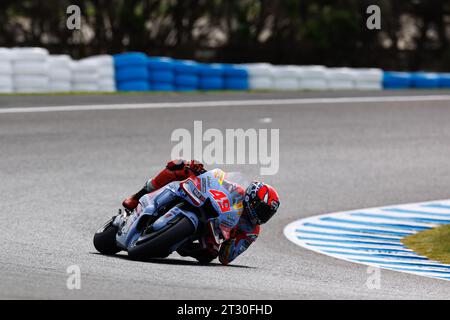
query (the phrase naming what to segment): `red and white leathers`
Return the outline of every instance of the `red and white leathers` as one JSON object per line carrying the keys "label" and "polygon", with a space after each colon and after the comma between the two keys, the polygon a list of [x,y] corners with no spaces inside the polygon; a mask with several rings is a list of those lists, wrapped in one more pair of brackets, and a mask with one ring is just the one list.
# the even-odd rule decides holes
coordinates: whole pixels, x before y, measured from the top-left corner
{"label": "red and white leathers", "polygon": [[[202,262],[209,262],[218,257],[222,264],[227,265],[248,248],[258,237],[260,230],[260,226],[254,223],[246,211],[244,210],[239,221],[229,234],[232,236],[218,247],[212,237],[210,238],[201,239],[201,243],[191,243],[179,249],[178,253],[183,256],[191,256]],[[205,172],[204,165],[196,161],[173,160],[168,163],[166,167],[157,175],[147,181],[143,189],[134,195],[124,200],[123,205],[126,208],[132,210],[138,205],[139,198],[148,193],[157,190],[171,182],[184,180],[192,176],[196,176]],[[238,192],[244,196],[246,190],[238,185]]]}

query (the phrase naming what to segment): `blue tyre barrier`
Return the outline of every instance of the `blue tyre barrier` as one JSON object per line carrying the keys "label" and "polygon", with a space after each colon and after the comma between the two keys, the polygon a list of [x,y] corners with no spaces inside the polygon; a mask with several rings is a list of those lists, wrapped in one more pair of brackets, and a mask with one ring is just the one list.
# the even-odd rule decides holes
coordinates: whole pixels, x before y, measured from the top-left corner
{"label": "blue tyre barrier", "polygon": [[147,64],[148,68],[153,71],[169,71],[173,70],[174,66],[174,60],[164,57],[148,57]]}
{"label": "blue tyre barrier", "polygon": [[126,81],[124,82],[119,82],[117,85],[117,89],[121,91],[147,91],[151,90],[150,84],[146,81]]}
{"label": "blue tyre barrier", "polygon": [[410,73],[404,72],[384,72],[383,75],[383,84],[384,88],[391,89],[402,89],[411,87],[411,79],[412,77]]}
{"label": "blue tyre barrier", "polygon": [[156,70],[154,71],[150,71],[150,81],[156,83],[167,83],[171,84],[175,81],[174,80],[175,77],[173,72],[169,70]]}
{"label": "blue tyre barrier", "polygon": [[246,68],[238,66],[232,65],[224,65],[224,73],[225,77],[229,77],[238,78],[238,77],[247,78],[248,76],[248,72]]}
{"label": "blue tyre barrier", "polygon": [[140,67],[134,66],[130,66],[132,67],[123,67],[116,69],[116,81],[120,82],[132,80],[147,80],[148,82],[149,74],[147,68]]}
{"label": "blue tyre barrier", "polygon": [[173,65],[174,69],[177,74],[190,74],[197,75],[199,71],[199,64],[193,61],[190,61],[176,60]]}
{"label": "blue tyre barrier", "polygon": [[450,88],[450,73],[443,73],[439,74],[439,87],[442,88]]}
{"label": "blue tyre barrier", "polygon": [[184,74],[176,74],[175,77],[175,81],[174,81],[177,87],[191,87],[195,89],[197,89],[199,84],[199,80],[198,76],[194,75]]}
{"label": "blue tyre barrier", "polygon": [[151,88],[152,88],[153,91],[175,91],[175,86],[173,84],[167,83],[154,83]]}
{"label": "blue tyre barrier", "polygon": [[199,84],[199,88],[203,90],[220,90],[224,89],[224,81],[222,77],[218,76],[211,76],[207,77],[205,76],[201,76]]}
{"label": "blue tyre barrier", "polygon": [[116,68],[126,67],[133,66],[145,67],[147,64],[147,57],[144,53],[136,52],[132,52],[130,53],[126,53],[114,55],[114,63]]}
{"label": "blue tyre barrier", "polygon": [[198,68],[199,69],[199,73],[201,77],[219,77],[223,76],[224,70],[223,66],[219,64],[200,64]]}
{"label": "blue tyre barrier", "polygon": [[236,77],[226,77],[224,83],[225,81],[225,89],[232,90],[248,90],[249,88],[249,83],[248,78]]}
{"label": "blue tyre barrier", "polygon": [[147,57],[144,53],[136,52],[130,52],[116,55],[114,56],[115,74],[117,89],[121,91],[146,91],[150,90],[150,84],[148,83],[149,75],[147,64]]}
{"label": "blue tyre barrier", "polygon": [[415,88],[438,88],[439,86],[439,79],[438,75],[433,73],[417,72],[412,75],[412,86]]}

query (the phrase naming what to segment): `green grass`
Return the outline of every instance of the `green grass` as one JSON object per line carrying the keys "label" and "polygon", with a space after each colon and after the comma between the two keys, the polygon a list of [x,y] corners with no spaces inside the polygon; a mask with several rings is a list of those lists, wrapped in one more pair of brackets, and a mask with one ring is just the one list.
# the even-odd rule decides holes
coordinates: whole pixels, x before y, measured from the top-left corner
{"label": "green grass", "polygon": [[450,224],[432,229],[420,232],[402,239],[403,244],[414,251],[419,254],[440,262],[450,264]]}

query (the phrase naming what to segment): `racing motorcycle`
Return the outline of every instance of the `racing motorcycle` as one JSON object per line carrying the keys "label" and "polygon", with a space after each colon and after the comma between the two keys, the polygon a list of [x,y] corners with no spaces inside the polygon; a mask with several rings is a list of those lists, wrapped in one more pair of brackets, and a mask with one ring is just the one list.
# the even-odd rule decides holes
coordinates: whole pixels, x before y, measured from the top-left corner
{"label": "racing motorcycle", "polygon": [[173,182],[158,190],[141,197],[137,208],[132,211],[119,209],[119,213],[98,229],[94,236],[93,243],[98,252],[108,255],[112,255],[124,250],[128,252],[128,256],[134,260],[146,260],[152,258],[162,258],[166,257],[184,245],[200,240],[206,236],[210,236],[218,246],[229,238],[231,230],[239,221],[242,203],[241,195],[237,192],[237,184],[230,181],[229,175],[219,169],[214,169],[197,176],[193,176],[181,182]]}

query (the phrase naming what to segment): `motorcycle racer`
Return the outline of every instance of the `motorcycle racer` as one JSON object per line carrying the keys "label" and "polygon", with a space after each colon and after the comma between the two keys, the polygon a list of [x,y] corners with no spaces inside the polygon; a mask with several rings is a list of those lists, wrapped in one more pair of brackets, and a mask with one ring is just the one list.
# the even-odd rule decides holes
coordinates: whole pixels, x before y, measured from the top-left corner
{"label": "motorcycle racer", "polygon": [[[224,265],[228,264],[245,251],[257,238],[260,232],[260,225],[266,223],[276,212],[280,204],[278,195],[276,191],[272,186],[257,181],[253,182],[245,189],[237,184],[234,191],[238,196],[235,207],[240,209],[240,218],[237,224],[230,232],[230,238],[218,246],[212,236],[204,237],[197,244],[196,242],[185,244],[176,251],[182,256],[190,256],[202,263],[208,263],[218,257],[220,262]],[[148,179],[143,188],[136,193],[124,200],[122,204],[127,210],[133,210],[138,206],[140,198],[145,195],[161,188],[173,181],[181,181],[191,177],[195,177],[206,172],[203,164],[194,160],[188,161],[180,159],[169,161],[164,169],[153,178]]]}

